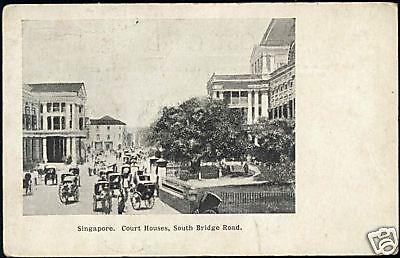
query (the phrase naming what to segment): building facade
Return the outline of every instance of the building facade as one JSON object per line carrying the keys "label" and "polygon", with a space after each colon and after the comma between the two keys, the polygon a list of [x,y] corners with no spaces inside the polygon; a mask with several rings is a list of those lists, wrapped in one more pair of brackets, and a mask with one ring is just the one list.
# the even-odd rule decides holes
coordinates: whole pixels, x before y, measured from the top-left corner
{"label": "building facade", "polygon": [[99,119],[90,119],[89,126],[89,137],[88,144],[91,150],[95,152],[117,150],[121,150],[128,147],[128,134],[125,123],[119,120],[113,118],[109,116],[104,116]]}
{"label": "building facade", "polygon": [[84,159],[85,155],[84,139],[86,138],[85,126],[84,122],[87,96],[84,83],[42,83],[38,84],[23,84],[23,161],[24,167],[29,166],[37,162],[64,162],[69,156],[73,161],[78,162]]}
{"label": "building facade", "polygon": [[245,124],[250,125],[254,124],[262,117],[267,119],[294,118],[295,114],[295,85],[294,81],[295,75],[295,19],[291,18],[279,18],[277,19],[272,19],[260,43],[254,47],[250,59],[250,74],[219,75],[213,74],[207,84],[207,89],[209,96],[213,99],[218,99],[226,101],[229,107],[240,109],[243,115]]}

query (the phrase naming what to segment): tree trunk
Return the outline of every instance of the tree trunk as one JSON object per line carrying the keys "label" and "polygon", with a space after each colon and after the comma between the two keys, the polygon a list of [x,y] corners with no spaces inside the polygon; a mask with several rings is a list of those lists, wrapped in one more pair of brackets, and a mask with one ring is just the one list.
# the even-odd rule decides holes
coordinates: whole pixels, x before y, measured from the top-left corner
{"label": "tree trunk", "polygon": [[198,178],[201,179],[201,175],[200,166],[201,159],[199,158],[193,158],[191,161],[191,167],[192,173],[196,174],[197,172],[198,174]]}

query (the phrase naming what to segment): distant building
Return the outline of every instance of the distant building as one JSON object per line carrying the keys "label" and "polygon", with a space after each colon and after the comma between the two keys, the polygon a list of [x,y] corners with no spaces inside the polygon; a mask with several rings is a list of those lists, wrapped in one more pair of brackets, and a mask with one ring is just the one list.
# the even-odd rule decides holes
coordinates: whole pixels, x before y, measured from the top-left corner
{"label": "distant building", "polygon": [[99,119],[90,119],[89,126],[89,134],[88,145],[90,149],[98,152],[99,151],[121,150],[124,148],[128,147],[128,141],[127,136],[128,136],[125,123],[121,121],[106,115]]}
{"label": "distant building", "polygon": [[250,125],[256,123],[262,116],[268,119],[287,118],[294,118],[295,114],[295,85],[294,81],[295,75],[295,18],[278,18],[272,19],[259,44],[254,47],[250,59],[250,74],[212,75],[207,84],[207,89],[209,96],[213,99],[218,99],[226,101],[229,107],[240,109],[243,115],[245,124]]}
{"label": "distant building", "polygon": [[85,155],[84,139],[86,138],[85,125],[84,121],[86,100],[87,97],[84,83],[39,83],[37,84],[24,84],[22,101],[23,107],[23,114],[22,119],[23,127],[23,161],[24,167],[28,167],[37,162],[64,162],[70,156],[74,162],[84,159]]}
{"label": "distant building", "polygon": [[126,142],[127,147],[134,147],[134,134],[132,132],[128,132],[127,135],[126,140],[127,138],[127,144]]}

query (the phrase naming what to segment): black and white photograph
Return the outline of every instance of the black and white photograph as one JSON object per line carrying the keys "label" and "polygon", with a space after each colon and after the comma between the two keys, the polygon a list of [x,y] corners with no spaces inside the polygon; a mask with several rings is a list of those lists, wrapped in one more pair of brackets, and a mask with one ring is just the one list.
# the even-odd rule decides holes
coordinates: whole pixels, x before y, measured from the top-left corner
{"label": "black and white photograph", "polygon": [[23,20],[22,25],[23,92],[22,96],[23,160],[23,215],[190,214],[295,213],[295,18],[270,18],[263,19],[139,19],[105,20]]}
{"label": "black and white photograph", "polygon": [[194,256],[391,255],[398,253],[399,219],[398,194],[398,5],[391,3],[244,3],[28,4],[11,4],[3,7],[2,156],[3,245],[5,257],[132,257]]}

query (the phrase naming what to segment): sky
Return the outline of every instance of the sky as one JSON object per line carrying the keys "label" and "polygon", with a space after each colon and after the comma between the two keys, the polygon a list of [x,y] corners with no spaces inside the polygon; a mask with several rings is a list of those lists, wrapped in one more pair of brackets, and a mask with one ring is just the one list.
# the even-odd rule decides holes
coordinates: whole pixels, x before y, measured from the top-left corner
{"label": "sky", "polygon": [[65,82],[84,82],[88,96],[87,103],[87,113],[90,118],[99,118],[105,115],[109,115],[126,123],[131,127],[140,127],[147,126],[157,118],[158,111],[165,105],[173,105],[195,96],[207,96],[206,84],[213,73],[222,74],[250,73],[250,56],[254,45],[259,43],[271,19],[168,19],[124,20],[93,20],[23,21],[23,83]]}

